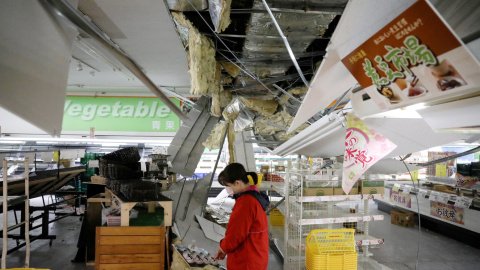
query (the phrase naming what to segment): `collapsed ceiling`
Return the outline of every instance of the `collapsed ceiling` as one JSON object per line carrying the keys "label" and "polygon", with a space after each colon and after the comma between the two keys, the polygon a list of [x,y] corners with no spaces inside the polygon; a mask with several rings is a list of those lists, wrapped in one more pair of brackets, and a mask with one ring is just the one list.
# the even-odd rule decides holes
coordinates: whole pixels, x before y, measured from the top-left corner
{"label": "collapsed ceiling", "polygon": [[[191,79],[191,94],[213,95],[212,114],[217,116],[228,106],[232,110],[238,110],[234,117],[225,117],[227,121],[247,121],[245,126],[253,129],[257,145],[274,148],[307,127],[308,123],[303,125],[290,134],[286,133],[308,89],[308,84],[322,60],[330,39],[348,0],[308,1],[282,0],[268,0],[268,9],[262,0],[245,0],[239,1],[219,0],[203,1],[183,0],[177,1],[167,0],[176,29],[186,49]],[[284,42],[283,35],[288,41],[289,49]],[[236,128],[240,125],[235,123],[235,132],[241,131]],[[242,115],[240,110],[250,112]],[[283,33],[278,32],[277,23]]]}

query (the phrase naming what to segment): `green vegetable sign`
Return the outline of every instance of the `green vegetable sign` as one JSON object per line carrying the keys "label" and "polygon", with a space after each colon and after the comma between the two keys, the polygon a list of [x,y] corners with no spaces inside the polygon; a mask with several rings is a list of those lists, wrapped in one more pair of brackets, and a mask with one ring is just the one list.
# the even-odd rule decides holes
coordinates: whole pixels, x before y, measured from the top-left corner
{"label": "green vegetable sign", "polygon": [[[145,132],[175,132],[179,129],[180,122],[179,118],[163,103],[158,98],[140,97],[67,97],[65,102],[63,124],[63,130],[70,131],[88,131],[90,127],[94,127],[96,131],[122,131]],[[180,107],[180,101],[172,98],[172,102]]]}

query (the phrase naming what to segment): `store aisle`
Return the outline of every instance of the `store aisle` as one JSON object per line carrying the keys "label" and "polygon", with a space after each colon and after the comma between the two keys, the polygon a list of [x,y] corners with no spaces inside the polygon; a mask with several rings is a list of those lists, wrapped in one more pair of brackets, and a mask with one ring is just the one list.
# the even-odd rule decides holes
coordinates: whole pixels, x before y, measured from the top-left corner
{"label": "store aisle", "polygon": [[415,268],[418,246],[418,239],[419,235],[418,224],[412,228],[407,228],[390,224],[390,214],[377,210],[377,205],[372,202],[370,206],[370,212],[377,214],[384,214],[385,218],[383,221],[374,222],[370,223],[370,230],[371,234],[379,238],[385,238],[385,243],[377,248],[369,250],[373,253],[373,259],[395,270],[410,270],[414,269],[421,270],[469,270],[480,269],[480,257],[478,257],[480,250],[472,247],[450,238],[445,237],[440,234],[422,228],[418,268]]}
{"label": "store aisle", "polygon": [[[370,223],[370,233],[376,237],[385,239],[385,243],[377,248],[371,248],[372,258],[382,264],[396,270],[414,270],[417,251],[418,227],[406,228],[390,224],[390,214],[377,210],[377,206],[373,201],[370,205],[370,211],[375,214],[385,214],[385,220]],[[38,240],[32,243],[31,267],[40,268],[48,268],[54,270],[67,270],[94,269],[94,266],[86,268],[84,263],[70,263],[77,251],[76,245],[81,225],[78,217],[68,217],[50,225],[51,234],[57,234],[57,239],[53,241],[53,245],[49,246],[49,240]],[[479,250],[431,231],[422,230],[420,257],[418,270],[471,270],[480,269],[480,263]],[[25,247],[7,256],[8,268],[23,267],[25,252]],[[281,261],[271,252],[268,270],[274,270],[282,269]],[[277,226],[271,231],[276,235],[282,235],[282,227]],[[15,244],[14,240],[9,240],[10,247]],[[223,206],[233,205],[232,202],[228,202]],[[38,230],[31,233],[38,234]]]}

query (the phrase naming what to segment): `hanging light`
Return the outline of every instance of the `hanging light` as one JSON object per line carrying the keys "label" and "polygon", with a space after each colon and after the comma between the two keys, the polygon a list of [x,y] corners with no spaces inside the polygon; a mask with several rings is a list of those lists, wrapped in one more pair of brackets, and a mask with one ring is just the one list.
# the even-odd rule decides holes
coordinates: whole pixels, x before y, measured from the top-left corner
{"label": "hanging light", "polygon": [[82,71],[83,69],[82,65],[80,61],[78,61],[77,70],[78,71]]}

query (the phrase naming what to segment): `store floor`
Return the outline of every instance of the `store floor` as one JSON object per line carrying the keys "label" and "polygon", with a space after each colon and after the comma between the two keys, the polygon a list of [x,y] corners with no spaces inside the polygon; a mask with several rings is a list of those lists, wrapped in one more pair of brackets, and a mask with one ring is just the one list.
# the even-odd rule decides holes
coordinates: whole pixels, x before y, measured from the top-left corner
{"label": "store floor", "polygon": [[[417,251],[418,227],[406,228],[390,224],[390,218],[389,214],[378,211],[373,201],[370,206],[370,211],[375,214],[384,214],[385,220],[370,223],[370,233],[376,237],[385,239],[385,244],[370,250],[373,255],[373,259],[386,266],[396,270],[415,269],[415,263]],[[78,217],[68,217],[57,222],[50,224],[50,234],[55,234],[58,238],[53,241],[53,245],[49,246],[49,240],[37,240],[32,243],[30,267],[35,268],[45,268],[55,270],[77,270],[81,269],[94,270],[93,266],[87,267],[82,263],[70,263],[77,251],[76,246],[81,224]],[[480,263],[479,250],[431,231],[422,230],[420,257],[418,270],[427,270],[480,269]],[[7,268],[23,267],[25,255],[25,247],[12,253],[7,256]],[[270,253],[269,270],[282,269],[282,265],[276,255]],[[282,227],[272,227],[271,232],[275,235],[283,235]],[[9,239],[8,246],[13,247],[16,241]],[[40,230],[35,230],[31,234],[38,234]],[[12,220],[14,215],[10,215]]]}

